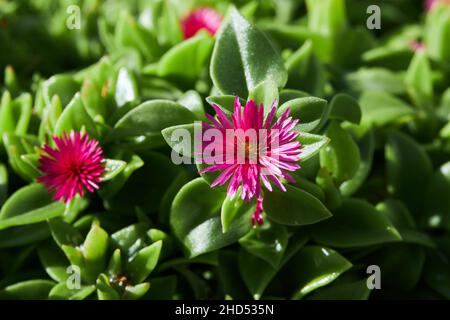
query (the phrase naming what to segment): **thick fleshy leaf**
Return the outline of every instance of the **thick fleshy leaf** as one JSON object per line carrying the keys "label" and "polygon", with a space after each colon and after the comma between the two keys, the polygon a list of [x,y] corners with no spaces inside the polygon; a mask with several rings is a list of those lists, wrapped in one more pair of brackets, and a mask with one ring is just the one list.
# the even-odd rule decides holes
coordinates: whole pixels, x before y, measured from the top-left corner
{"label": "thick fleshy leaf", "polygon": [[421,215],[420,222],[430,228],[442,228],[450,231],[450,197],[448,196],[450,193],[450,162],[447,162],[440,167],[433,175],[430,179],[430,181],[426,195],[426,209],[425,214]]}
{"label": "thick fleshy leaf", "polygon": [[373,130],[370,130],[362,136],[357,142],[358,148],[359,146],[360,160],[359,168],[358,168],[355,174],[352,178],[344,182],[338,187],[344,196],[351,196],[355,192],[362,186],[369,174],[372,167],[373,158],[375,150],[375,136]]}
{"label": "thick fleshy leaf", "polygon": [[104,173],[102,177],[102,182],[110,180],[117,176],[122,170],[124,170],[127,165],[126,161],[110,159],[106,159],[104,163],[105,172]]}
{"label": "thick fleshy leaf", "polygon": [[1,162],[0,164],[0,207],[2,206],[6,199],[8,191],[8,173],[6,167]]}
{"label": "thick fleshy leaf", "polygon": [[58,248],[55,244],[51,242],[47,242],[39,247],[37,252],[41,263],[47,273],[52,279],[56,281],[65,283],[67,279],[70,275],[67,271],[68,266],[68,262],[66,257]]}
{"label": "thick fleshy leaf", "polygon": [[[173,150],[175,152],[182,156],[190,158],[194,158],[195,154],[194,155],[196,142],[200,144],[201,141],[197,137],[202,134],[202,127],[200,122],[194,122],[196,123],[185,124],[174,126],[169,127],[162,130],[162,134],[164,138],[167,143]],[[179,159],[180,163],[183,161],[180,157]]]}
{"label": "thick fleshy leaf", "polygon": [[29,280],[10,285],[2,290],[0,292],[0,299],[4,299],[17,300],[15,299],[24,300],[40,300],[47,299],[49,293],[55,284],[53,281],[47,280],[42,280],[38,279],[36,280]]}
{"label": "thick fleshy leaf", "polygon": [[340,124],[336,121],[333,121],[328,128],[327,135],[331,141],[325,148],[321,150],[320,157],[320,162],[322,166],[328,169],[332,176],[336,178],[340,182],[353,178],[359,168],[360,162],[360,152],[355,142],[350,134],[342,128]]}
{"label": "thick fleshy leaf", "polygon": [[[216,43],[213,52],[211,64],[211,77],[215,86],[224,94],[238,95],[245,98],[257,85],[266,80],[271,80],[279,87],[283,87],[287,80],[287,73],[281,58],[264,34],[242,17],[236,9],[232,9],[227,20],[223,22],[222,28],[217,37]],[[253,54],[258,51],[258,55]]]}
{"label": "thick fleshy leaf", "polygon": [[363,93],[359,100],[362,112],[362,125],[366,127],[375,126],[382,126],[393,123],[405,122],[410,119],[414,112],[412,108],[402,101],[384,92],[372,92],[368,91]]}
{"label": "thick fleshy leaf", "polygon": [[334,285],[328,286],[322,289],[320,289],[306,299],[311,300],[367,300],[371,292],[367,285],[367,280],[365,279],[359,281],[346,283],[342,283]]}
{"label": "thick fleshy leaf", "polygon": [[222,227],[220,213],[222,203],[225,198],[225,194],[210,188],[210,187],[202,178],[198,178],[185,185],[178,193],[173,202],[171,213],[171,225],[176,236],[184,245],[188,252],[190,257],[194,257],[204,253],[219,249],[236,241],[250,230],[251,226],[251,218],[252,211],[248,211],[246,215],[239,219],[232,222],[227,233],[222,233]]}
{"label": "thick fleshy leaf", "polygon": [[285,227],[270,221],[265,221],[263,226],[256,228],[239,240],[240,245],[250,253],[262,259],[271,264],[274,268],[278,267],[287,248],[288,240],[288,231]]}
{"label": "thick fleshy leaf", "polygon": [[94,138],[98,138],[98,133],[95,124],[93,120],[87,112],[84,106],[79,93],[78,92],[64,109],[61,115],[55,125],[54,135],[60,136],[64,134],[64,133],[68,133],[72,130],[76,131],[80,131],[84,130],[88,133],[90,137]]}
{"label": "thick fleshy leaf", "polygon": [[37,137],[29,135],[24,136],[20,136],[10,133],[5,133],[3,136],[3,142],[9,158],[9,163],[14,171],[22,178],[26,181],[30,182],[35,180],[39,176],[39,172],[25,160],[21,156],[35,153],[35,147],[39,145]]}
{"label": "thick fleshy leaf", "polygon": [[366,246],[391,242],[400,241],[401,237],[399,233],[392,223],[382,214],[366,201],[357,199],[345,199],[341,207],[333,211],[333,217],[313,227],[311,235],[314,240],[319,243],[327,246],[339,248],[346,248]]}
{"label": "thick fleshy leaf", "polygon": [[[214,39],[207,33],[202,32],[195,36],[174,46],[166,53],[162,57],[156,66],[150,65],[157,70],[149,70],[151,74],[155,74],[160,77],[164,77],[191,83],[197,79],[204,69],[209,58],[214,44]],[[147,71],[144,68],[144,73]]]}
{"label": "thick fleshy leaf", "polygon": [[277,110],[277,116],[280,117],[289,107],[290,111],[290,116],[296,119],[301,120],[296,128],[300,131],[305,132],[309,132],[313,131],[322,125],[326,119],[327,107],[327,102],[326,100],[314,97],[305,97],[303,98],[299,98],[285,102]]}
{"label": "thick fleshy leaf", "polygon": [[62,215],[65,210],[65,204],[58,202],[53,202],[50,195],[42,184],[31,184],[15,192],[6,202],[3,206],[0,212],[0,229],[2,229],[14,226],[26,225],[40,222]]}
{"label": "thick fleshy leaf", "polygon": [[129,258],[133,257],[137,252],[146,247],[146,234],[149,228],[148,223],[137,223],[139,224],[134,224],[120,230],[111,235],[111,241],[114,246],[120,249],[125,256]]}
{"label": "thick fleshy leaf", "polygon": [[[384,93],[389,96],[392,94],[403,94],[405,91],[405,87],[403,77],[387,69],[377,68],[362,68],[357,71],[347,75],[346,79],[352,89],[359,91],[366,92],[364,91]],[[380,104],[380,107],[385,107]],[[364,109],[363,114],[364,116]]]}
{"label": "thick fleshy leaf", "polygon": [[312,134],[305,132],[299,131],[299,136],[298,134],[297,141],[301,142],[302,148],[301,146],[300,162],[304,162],[311,158],[320,152],[320,150],[329,144],[330,140],[328,137],[319,135]]}
{"label": "thick fleshy leaf", "polygon": [[300,48],[289,57],[285,64],[289,75],[287,85],[288,88],[299,89],[308,92],[313,95],[322,96],[325,88],[325,69],[320,60],[317,58],[312,41],[307,40]]}
{"label": "thick fleshy leaf", "polygon": [[429,180],[432,175],[432,165],[428,156],[421,146],[416,143],[411,137],[399,132],[393,132],[389,137],[388,141],[385,147],[385,154],[387,173],[388,191],[405,202],[413,214],[417,214],[423,208],[424,202],[423,200]]}
{"label": "thick fleshy leaf", "polygon": [[313,224],[328,218],[332,215],[325,206],[316,198],[307,192],[295,187],[286,184],[286,193],[276,188],[271,192],[266,192],[264,196],[264,206],[266,214],[274,221],[281,224],[290,225],[304,225]]}
{"label": "thick fleshy leaf", "polygon": [[83,286],[78,289],[69,289],[66,283],[62,282],[52,288],[52,289],[49,293],[49,299],[54,300],[84,300],[94,292],[96,288],[94,285],[87,286]]}
{"label": "thick fleshy leaf", "polygon": [[119,70],[116,82],[115,95],[115,100],[119,108],[129,103],[137,102],[139,99],[139,94],[137,82],[132,72],[124,67]]}
{"label": "thick fleshy leaf", "polygon": [[118,121],[109,139],[116,140],[123,140],[144,137],[151,139],[156,144],[160,144],[164,141],[161,135],[161,130],[171,126],[192,122],[196,119],[193,113],[181,105],[175,102],[160,100],[154,100],[145,102],[133,109]]}
{"label": "thick fleshy leaf", "polygon": [[43,97],[47,105],[51,103],[51,101],[55,95],[58,95],[63,105],[67,105],[74,95],[80,88],[80,84],[74,80],[74,77],[70,75],[61,75],[63,74],[53,76],[44,82],[42,86]]}
{"label": "thick fleshy leaf", "polygon": [[305,244],[308,240],[308,237],[303,233],[299,232],[289,238],[287,247],[280,264],[276,267],[274,267],[269,263],[255,255],[254,255],[243,249],[240,250],[238,260],[240,273],[244,282],[254,299],[259,300],[262,296],[266,288],[280,270]]}
{"label": "thick fleshy leaf", "polygon": [[162,241],[157,241],[151,245],[144,248],[139,251],[127,264],[126,269],[132,279],[135,283],[139,283],[145,280],[153,270],[155,268],[158,261],[162,246]]}
{"label": "thick fleshy leaf", "polygon": [[292,299],[301,299],[307,294],[315,290],[332,282],[343,273],[352,267],[352,264],[337,252],[328,248],[317,246],[305,246],[293,257],[282,271],[283,277],[289,281],[284,284],[289,291],[292,292]]}
{"label": "thick fleshy leaf", "polygon": [[415,54],[411,62],[406,74],[405,81],[408,92],[417,105],[423,107],[429,106],[432,104],[433,94],[433,78],[431,66],[426,53],[427,52],[419,50]]}
{"label": "thick fleshy leaf", "polygon": [[334,96],[330,103],[330,108],[329,119],[335,119],[343,121],[348,121],[355,124],[359,124],[362,116],[361,109],[357,101],[352,97],[346,94],[338,94]]}

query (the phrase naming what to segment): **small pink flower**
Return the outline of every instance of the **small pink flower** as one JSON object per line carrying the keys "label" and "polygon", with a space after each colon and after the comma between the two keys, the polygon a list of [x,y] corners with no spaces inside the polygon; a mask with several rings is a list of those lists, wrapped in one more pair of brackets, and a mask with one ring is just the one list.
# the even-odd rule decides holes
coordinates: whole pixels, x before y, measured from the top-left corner
{"label": "small pink flower", "polygon": [[85,187],[90,193],[99,188],[98,184],[101,180],[101,176],[105,170],[102,163],[104,159],[102,150],[97,140],[89,138],[87,134],[71,131],[69,136],[66,132],[62,137],[52,137],[57,147],[53,148],[44,144],[39,160],[40,165],[39,168],[44,174],[37,180],[46,186],[50,193],[55,191],[53,198],[58,201],[64,200],[67,203],[78,194],[83,197]]}
{"label": "small pink flower", "polygon": [[204,29],[208,31],[211,35],[215,35],[221,24],[222,19],[220,15],[214,10],[210,8],[200,8],[191,12],[181,20],[181,24],[184,37],[186,39],[193,37],[199,30]]}
{"label": "small pink flower", "polygon": [[425,46],[422,42],[415,40],[410,42],[410,49],[415,52],[425,50]]}
{"label": "small pink flower", "polygon": [[[289,117],[290,109],[286,110],[279,118],[275,120],[276,100],[272,106],[267,116],[264,120],[264,108],[262,104],[258,107],[254,100],[249,100],[243,109],[237,96],[234,103],[234,113],[230,118],[216,105],[212,105],[217,114],[216,118],[206,114],[210,123],[203,123],[203,131],[208,133],[208,129],[215,129],[225,138],[221,140],[214,139],[211,143],[205,142],[205,135],[202,143],[203,161],[212,165],[204,169],[199,173],[222,171],[216,180],[210,186],[224,185],[229,180],[227,195],[233,199],[240,186],[241,198],[248,203],[252,199],[256,198],[256,206],[252,219],[252,223],[262,224],[263,200],[263,194],[261,188],[261,182],[268,191],[272,191],[272,183],[280,189],[287,191],[281,180],[285,179],[290,182],[296,181],[285,171],[295,171],[300,168],[299,163],[301,150],[301,144],[296,139],[299,133],[293,129],[299,121]],[[210,156],[206,154],[206,148],[220,151]],[[231,131],[233,138],[229,139]],[[250,135],[251,131],[257,134]],[[244,150],[240,154],[239,150]]]}
{"label": "small pink flower", "polygon": [[441,3],[445,4],[450,5],[450,0],[426,0],[424,6],[425,4],[425,10],[427,11],[431,11],[434,7],[436,5],[440,3]]}

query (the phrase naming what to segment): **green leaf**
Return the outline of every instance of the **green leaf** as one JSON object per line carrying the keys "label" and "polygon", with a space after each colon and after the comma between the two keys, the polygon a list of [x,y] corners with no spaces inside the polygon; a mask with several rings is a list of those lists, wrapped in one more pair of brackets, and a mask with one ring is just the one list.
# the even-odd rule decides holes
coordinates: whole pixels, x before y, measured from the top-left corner
{"label": "green leaf", "polygon": [[4,248],[17,247],[35,243],[41,241],[50,237],[50,231],[46,222],[43,222],[34,224],[8,228],[9,229],[0,230],[0,248]]}
{"label": "green leaf", "polygon": [[7,198],[8,190],[8,173],[6,168],[4,164],[0,163],[0,207],[1,207]]}
{"label": "green leaf", "polygon": [[385,154],[387,174],[388,191],[405,202],[413,214],[418,214],[425,203],[422,198],[426,187],[432,174],[432,165],[428,156],[421,146],[416,143],[411,137],[399,132],[393,132],[389,137],[385,149]]}
{"label": "green leaf", "polygon": [[[222,95],[218,96],[210,96],[206,98],[207,102],[211,105],[215,104],[219,106],[225,113],[234,113],[234,103],[236,96],[230,95]],[[239,98],[241,105],[245,105],[246,101],[240,98]]]}
{"label": "green leaf", "polygon": [[22,159],[22,155],[25,155],[35,153],[35,147],[39,145],[37,137],[29,135],[25,136],[18,136],[14,134],[10,133],[5,133],[3,136],[3,142],[7,152],[10,164],[13,170],[21,177],[26,181],[30,182],[37,178],[39,174],[35,167],[31,166],[28,162]]}
{"label": "green leaf", "polygon": [[382,284],[385,289],[393,289],[405,291],[413,290],[416,286],[422,275],[422,272],[425,261],[425,249],[416,245],[400,243],[387,246],[380,250],[370,257],[371,261],[375,261],[376,263],[382,271]]}
{"label": "green leaf", "polygon": [[290,111],[290,116],[296,119],[299,119],[300,121],[296,128],[300,131],[305,132],[310,132],[316,130],[324,121],[326,117],[327,109],[327,102],[326,100],[314,97],[304,97],[288,101],[282,104],[278,109],[276,114],[279,118],[289,107]]}
{"label": "green leaf", "polygon": [[118,174],[124,170],[127,165],[126,161],[110,159],[105,159],[104,165],[105,171],[102,177],[102,182],[114,179]]}
{"label": "green leaf", "polygon": [[111,285],[108,277],[104,274],[100,274],[97,280],[96,281],[97,295],[99,300],[119,300],[120,298],[119,294]]}
{"label": "green leaf", "polygon": [[153,270],[156,266],[158,261],[162,246],[162,241],[157,241],[151,245],[144,248],[139,251],[127,264],[126,269],[131,277],[135,283],[139,283],[145,280]]}
{"label": "green leaf", "polygon": [[213,251],[226,246],[236,241],[250,230],[251,226],[251,211],[248,211],[245,216],[238,220],[233,221],[226,234],[222,233],[221,219],[219,214],[223,200],[225,199],[225,194],[210,188],[207,182],[201,178],[197,178],[184,186],[179,192],[173,201],[171,213],[171,226],[176,236],[184,245],[188,252],[190,257],[194,257],[207,252]]}
{"label": "green leaf", "polygon": [[135,300],[139,299],[145,295],[149,289],[150,287],[150,283],[143,283],[133,286],[127,286],[125,287],[125,291],[123,295],[123,299],[128,300]]}
{"label": "green leaf", "polygon": [[155,144],[160,144],[164,141],[161,135],[161,130],[172,126],[182,124],[194,122],[195,118],[193,113],[181,105],[172,101],[156,100],[151,101],[145,102],[133,109],[129,112],[117,122],[112,133],[111,134],[110,139],[115,140],[123,140],[133,138],[138,138],[143,136],[155,141]]}
{"label": "green leaf", "polygon": [[205,119],[205,112],[203,104],[203,99],[197,91],[191,90],[190,90],[186,92],[177,100],[177,102],[185,107],[189,110],[195,115],[197,119]]}
{"label": "green leaf", "polygon": [[299,131],[299,135],[298,135],[297,139],[301,144],[301,155],[300,153],[301,160],[299,161],[304,162],[311,158],[320,152],[320,150],[328,144],[329,144],[330,140],[328,137],[319,135],[312,134],[305,132]]}
{"label": "green leaf", "polygon": [[177,286],[177,277],[172,275],[168,276],[160,277],[150,279],[151,286],[149,290],[146,294],[144,299],[155,300],[169,300],[174,298],[175,291]]}
{"label": "green leaf", "polygon": [[147,223],[138,223],[126,227],[122,229],[117,231],[111,235],[111,241],[114,247],[119,248],[124,255],[128,258],[132,257],[136,254],[142,249],[146,247],[146,243],[145,241],[149,227]]}
{"label": "green leaf", "polygon": [[290,261],[283,271],[283,275],[289,282],[285,283],[287,288],[293,290],[292,299],[301,299],[307,294],[315,290],[332,282],[343,273],[352,267],[352,264],[337,252],[328,248],[317,246],[306,246],[299,251]]}
{"label": "green leaf", "polygon": [[342,283],[320,289],[313,294],[306,299],[308,300],[367,300],[371,292],[367,285],[367,280],[365,279],[359,281],[346,283]]}
{"label": "green leaf", "polygon": [[328,128],[327,135],[331,140],[330,144],[320,151],[320,162],[322,166],[328,169],[332,176],[336,178],[340,182],[350,179],[356,174],[360,164],[360,155],[358,147],[350,134],[342,128],[339,122],[333,121]]}
{"label": "green leaf", "polygon": [[241,248],[238,259],[239,261],[239,268],[242,278],[254,299],[259,300],[262,296],[266,288],[280,270],[305,244],[308,240],[304,233],[298,232],[298,233],[290,237],[288,241],[288,245],[279,266],[275,268],[270,264],[264,260],[252,254]]}
{"label": "green leaf", "polygon": [[355,174],[352,178],[344,182],[338,187],[344,196],[350,196],[358,190],[362,186],[369,174],[372,168],[372,164],[374,155],[375,147],[375,136],[373,130],[369,130],[366,134],[357,141],[361,158],[360,164]]}
{"label": "green leaf", "polygon": [[[237,10],[233,8],[230,13],[228,18],[223,23],[217,38],[212,57],[210,74],[214,84],[223,94],[237,95],[245,98],[257,85],[266,80],[271,80],[280,88],[284,86],[287,80],[287,73],[280,56],[274,49],[269,41],[263,33],[257,29],[241,16]],[[257,51],[258,55],[254,54]]]}
{"label": "green leaf", "polygon": [[333,211],[333,217],[313,227],[311,235],[316,242],[327,246],[339,248],[348,248],[366,246],[398,241],[402,239],[399,233],[392,223],[381,213],[377,211],[374,207],[364,200],[354,199],[345,199],[340,207]]}
{"label": "green leaf", "polygon": [[64,203],[56,202],[52,202],[51,196],[42,184],[32,184],[16,191],[6,202],[3,206],[0,212],[0,229],[4,229],[9,227],[37,223],[55,217],[62,215],[65,209]]}
{"label": "green leaf", "polygon": [[53,287],[49,294],[49,299],[54,300],[83,300],[90,296],[95,291],[96,287],[93,285],[87,286],[83,286],[79,289],[69,289],[66,283],[62,282]]}
{"label": "green leaf", "polygon": [[83,276],[90,281],[94,281],[98,274],[105,268],[106,260],[106,255],[108,247],[108,242],[109,238],[107,233],[97,224],[93,223],[89,232],[82,246],[82,253],[84,261],[85,270],[82,270]]}
{"label": "green leaf", "polygon": [[416,229],[415,222],[411,214],[407,208],[401,201],[392,199],[388,199],[376,205],[376,209],[388,218],[394,226],[398,231],[402,238],[403,242],[423,245],[429,247],[434,247],[435,245],[428,235]]}
{"label": "green leaf", "polygon": [[254,203],[247,203],[242,200],[238,195],[233,199],[229,199],[231,198],[226,197],[222,204],[221,211],[221,215],[222,231],[224,234],[227,233],[235,220],[245,218],[247,212],[254,210]]}
{"label": "green leaf", "polygon": [[115,100],[119,108],[124,106],[129,103],[138,102],[139,100],[139,92],[137,82],[133,73],[123,66],[118,73],[115,90]]}
{"label": "green leaf", "polygon": [[425,51],[418,50],[415,54],[406,73],[405,82],[408,92],[412,98],[418,106],[431,106],[433,97],[433,77],[431,67]]}
{"label": "green leaf", "polygon": [[404,122],[410,119],[414,112],[413,109],[402,101],[384,92],[372,92],[368,91],[363,93],[359,100],[362,112],[362,125],[366,127],[375,126],[382,126],[393,123]]}
{"label": "green leaf", "polygon": [[90,137],[94,138],[98,137],[98,133],[95,124],[93,120],[87,112],[83,104],[79,93],[77,93],[65,108],[62,113],[55,125],[54,135],[61,136],[65,133],[70,133],[71,130],[78,131],[86,130]]}
{"label": "green leaf", "polygon": [[433,175],[430,179],[430,181],[426,195],[426,208],[425,213],[421,217],[421,223],[430,228],[443,228],[450,231],[450,199],[448,196],[450,193],[450,162],[447,162],[440,167]]}
{"label": "green leaf", "polygon": [[250,253],[264,260],[270,264],[275,268],[279,266],[286,250],[288,242],[288,233],[286,227],[277,224],[266,220],[263,225],[257,228],[252,229],[248,234],[239,240],[240,245]]}
{"label": "green leaf", "polygon": [[278,94],[278,88],[276,84],[271,80],[266,80],[257,85],[254,89],[250,91],[248,100],[252,99],[259,105],[262,103],[264,107],[264,113],[267,114],[270,110],[274,102],[278,102],[279,95]]}
{"label": "green leaf", "polygon": [[[209,58],[214,44],[214,39],[206,32],[201,32],[193,37],[174,46],[166,53],[160,59],[156,66],[156,75],[160,77],[166,77],[172,79],[177,79],[190,83],[196,81],[204,69]],[[144,73],[147,71],[144,67]]]}
{"label": "green leaf", "polygon": [[316,198],[307,192],[292,186],[286,184],[286,193],[276,188],[271,192],[266,192],[264,196],[264,206],[266,214],[274,221],[281,224],[290,225],[304,225],[313,224],[328,218],[332,215],[325,206]]}
{"label": "green leaf", "polygon": [[362,68],[355,72],[350,73],[345,77],[350,87],[356,91],[363,92],[367,91],[370,92],[375,92],[384,93],[385,95],[396,94],[402,94],[406,91],[403,76],[397,74],[389,70],[380,68]]}
{"label": "green leaf", "polygon": [[81,234],[78,229],[77,229],[70,224],[59,218],[48,219],[48,223],[54,240],[60,247],[63,245],[69,245],[76,246],[81,244],[83,239]]}
{"label": "green leaf", "polygon": [[17,283],[9,286],[0,291],[0,299],[19,300],[40,300],[47,299],[49,293],[52,288],[55,284],[53,281],[48,280],[35,279],[37,280],[29,280]]}
{"label": "green leaf", "polygon": [[38,247],[38,253],[39,259],[42,265],[47,273],[52,279],[56,281],[65,283],[67,279],[70,275],[67,271],[68,264],[66,256],[61,252],[55,244],[51,242],[48,242]]}
{"label": "green leaf", "polygon": [[119,48],[132,48],[138,50],[141,55],[149,61],[153,61],[162,54],[162,48],[158,43],[155,35],[139,23],[135,19],[129,12],[123,12],[118,19],[114,33],[114,44]]}
{"label": "green leaf", "polygon": [[[195,145],[196,143],[200,144],[202,142],[197,137],[202,134],[202,126],[200,122],[193,123],[174,126],[169,127],[162,130],[161,132],[166,142],[173,150],[175,152],[185,157],[190,158],[195,158]],[[182,160],[180,157],[180,164]]]}
{"label": "green leaf", "polygon": [[348,121],[355,124],[359,124],[362,116],[361,109],[357,101],[352,97],[346,94],[336,94],[333,98],[330,103],[330,109],[329,118],[344,121]]}
{"label": "green leaf", "polygon": [[325,71],[323,65],[317,57],[311,40],[307,40],[303,45],[288,58],[285,64],[289,74],[287,85],[288,88],[293,88],[306,91],[313,95],[323,96],[326,82],[325,75]]}
{"label": "green leaf", "polygon": [[74,80],[74,76],[61,74],[53,76],[44,82],[42,86],[42,91],[44,100],[47,105],[51,104],[52,99],[56,95],[58,95],[61,101],[62,105],[66,106],[80,88],[80,84]]}

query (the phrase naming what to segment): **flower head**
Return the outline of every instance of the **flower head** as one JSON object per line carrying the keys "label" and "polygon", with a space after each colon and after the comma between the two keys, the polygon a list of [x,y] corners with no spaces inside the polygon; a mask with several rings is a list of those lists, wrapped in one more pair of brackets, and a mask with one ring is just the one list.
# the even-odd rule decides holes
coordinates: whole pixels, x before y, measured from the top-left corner
{"label": "flower head", "polygon": [[210,8],[200,8],[191,12],[181,20],[181,24],[184,37],[186,39],[193,37],[199,30],[204,29],[208,31],[212,35],[214,35],[220,27],[222,19],[220,15],[214,10]]}
{"label": "flower head", "polygon": [[101,176],[105,170],[102,163],[104,159],[102,150],[97,140],[89,138],[87,134],[71,131],[69,135],[66,133],[60,137],[52,137],[56,147],[53,148],[48,145],[44,145],[39,160],[40,165],[39,168],[43,174],[38,181],[46,186],[49,192],[55,192],[53,198],[59,201],[63,200],[67,203],[78,194],[83,197],[85,187],[90,193],[99,188],[98,184],[101,180]]}
{"label": "flower head", "polygon": [[[300,168],[299,163],[301,150],[301,144],[296,139],[299,133],[293,129],[299,121],[289,117],[290,112],[289,108],[277,119],[275,119],[277,101],[274,102],[265,118],[263,103],[259,107],[253,100],[249,100],[243,109],[237,96],[234,103],[234,113],[230,118],[216,105],[212,105],[217,114],[216,118],[206,115],[211,123],[204,123],[203,128],[205,134],[210,129],[226,138],[222,139],[215,139],[211,143],[204,140],[212,140],[203,135],[202,149],[203,161],[212,165],[203,169],[200,173],[222,171],[211,186],[223,185],[229,180],[227,192],[229,197],[234,197],[239,188],[242,200],[249,202],[252,198],[256,198],[256,207],[251,222],[262,224],[263,201],[262,184],[268,191],[272,191],[272,183],[280,189],[286,191],[283,179],[294,183],[294,179],[285,171],[295,171]],[[213,154],[209,155],[207,150],[214,150]]]}

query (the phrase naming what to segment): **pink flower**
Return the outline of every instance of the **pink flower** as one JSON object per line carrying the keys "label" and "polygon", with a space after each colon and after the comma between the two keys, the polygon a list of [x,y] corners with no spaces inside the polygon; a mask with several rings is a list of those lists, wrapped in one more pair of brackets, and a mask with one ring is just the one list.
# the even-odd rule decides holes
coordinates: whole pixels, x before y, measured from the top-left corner
{"label": "pink flower", "polygon": [[425,50],[425,46],[422,42],[415,40],[410,42],[410,49],[415,52]]}
{"label": "pink flower", "polygon": [[191,12],[181,20],[181,24],[183,33],[185,39],[187,39],[194,36],[199,30],[204,29],[208,31],[212,35],[214,35],[220,27],[222,19],[220,15],[214,10],[210,8],[200,8]]}
{"label": "pink flower", "polygon": [[69,136],[66,132],[62,137],[52,137],[57,147],[53,148],[44,144],[39,160],[40,164],[39,168],[44,174],[37,180],[46,186],[49,192],[55,191],[53,198],[58,201],[64,200],[67,203],[78,194],[83,197],[85,187],[90,193],[99,188],[98,184],[101,180],[101,176],[105,170],[102,161],[104,160],[103,153],[98,141],[94,139],[90,139],[88,135],[78,132],[71,131]]}
{"label": "pink flower", "polygon": [[[290,182],[296,181],[285,171],[295,171],[300,168],[298,161],[300,160],[301,146],[300,142],[296,141],[299,132],[293,130],[298,121],[289,117],[290,110],[288,109],[275,121],[276,101],[274,102],[266,118],[264,120],[264,108],[262,104],[258,107],[254,100],[249,100],[243,109],[237,96],[234,103],[234,113],[230,118],[216,105],[212,105],[217,114],[216,118],[206,114],[210,123],[203,123],[204,132],[202,146],[203,154],[203,162],[213,164],[199,173],[222,171],[211,186],[223,185],[229,180],[227,192],[228,196],[233,198],[240,187],[241,198],[247,202],[256,197],[256,206],[252,219],[252,223],[262,224],[263,200],[263,194],[261,188],[261,183],[268,191],[272,191],[272,183],[280,189],[287,191],[281,180],[285,179]],[[208,139],[206,135],[209,129],[220,133],[225,139]],[[209,156],[206,151],[216,149],[213,155]],[[206,143],[205,140],[214,140]]]}
{"label": "pink flower", "polygon": [[431,11],[434,7],[436,5],[440,3],[450,5],[450,0],[426,0],[425,3],[425,10],[427,11]]}

